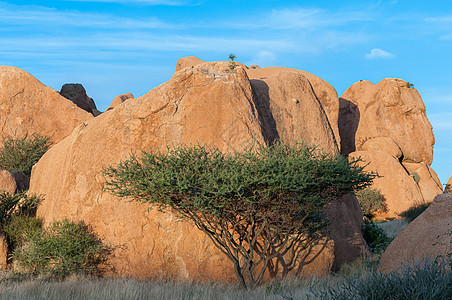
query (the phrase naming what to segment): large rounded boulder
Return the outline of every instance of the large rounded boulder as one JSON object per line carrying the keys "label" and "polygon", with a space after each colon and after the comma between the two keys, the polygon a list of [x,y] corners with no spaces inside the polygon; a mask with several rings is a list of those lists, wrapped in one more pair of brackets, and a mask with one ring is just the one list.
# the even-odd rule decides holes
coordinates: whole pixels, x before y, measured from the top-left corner
{"label": "large rounded boulder", "polygon": [[[235,275],[232,263],[212,243],[208,237],[189,223],[179,220],[173,211],[160,212],[156,210],[149,210],[147,205],[121,200],[104,191],[102,169],[128,158],[130,154],[150,149],[166,151],[167,147],[201,144],[217,148],[224,152],[240,150],[245,146],[253,144],[267,144],[273,137],[269,132],[293,141],[316,143],[319,137],[311,137],[304,132],[304,122],[317,126],[318,132],[308,131],[313,135],[323,135],[326,151],[333,153],[338,152],[333,133],[328,124],[328,119],[305,76],[298,72],[280,72],[273,78],[265,79],[271,89],[268,108],[262,105],[262,97],[256,93],[256,88],[242,67],[231,68],[228,62],[200,63],[192,68],[183,68],[174,74],[171,80],[155,88],[144,96],[125,102],[89,121],[81,124],[66,138],[49,150],[33,168],[30,193],[44,194],[44,199],[38,210],[38,215],[46,222],[64,218],[84,221],[93,226],[103,239],[118,247],[112,262],[117,274],[151,278],[169,278],[179,280],[211,280],[234,281]],[[273,270],[272,276],[292,275],[307,276],[314,274],[328,274],[334,262],[335,248],[335,237],[325,237],[305,248],[283,257],[284,266]],[[338,217],[333,226],[348,226],[356,221],[356,213],[353,213],[353,221],[348,221]],[[361,238],[354,236],[355,224],[350,232],[343,233],[352,241],[364,245]],[[355,206],[350,200],[340,200],[339,207]],[[273,116],[274,124],[265,123],[265,117]],[[281,83],[276,79],[285,79],[288,83]],[[286,125],[290,130],[284,131]]]}
{"label": "large rounded boulder", "polygon": [[16,67],[4,66],[0,66],[0,122],[2,125],[0,129],[0,141],[7,136],[17,136],[30,135],[35,133],[43,135],[50,136],[52,141],[56,143],[69,135],[78,124],[93,118],[93,115],[76,106],[73,102],[63,97],[56,91],[46,86],[40,82],[30,74]]}
{"label": "large rounded boulder", "polygon": [[451,247],[452,243],[452,195],[448,194],[442,194],[436,196],[432,204],[420,215],[405,228],[390,244],[382,256],[381,261],[381,265],[385,272],[396,270],[403,264],[415,263],[419,263],[426,259],[434,260],[439,256],[445,257],[452,251]]}

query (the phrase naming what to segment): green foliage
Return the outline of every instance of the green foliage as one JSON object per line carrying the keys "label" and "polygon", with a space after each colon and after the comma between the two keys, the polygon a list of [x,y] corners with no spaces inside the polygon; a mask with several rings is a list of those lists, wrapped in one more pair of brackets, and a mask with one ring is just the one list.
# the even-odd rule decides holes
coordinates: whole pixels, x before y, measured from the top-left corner
{"label": "green foliage", "polygon": [[374,223],[369,221],[365,221],[363,225],[363,236],[365,240],[369,247],[370,251],[376,254],[382,254],[393,239],[389,238],[386,234],[384,230],[379,227]]}
{"label": "green foliage", "polygon": [[414,86],[415,85],[409,82],[407,82],[406,87],[409,88],[413,88]]}
{"label": "green foliage", "polygon": [[448,184],[447,183],[444,189],[444,192],[442,193],[447,194],[452,194],[452,185]]}
{"label": "green foliage", "polygon": [[288,300],[294,300],[293,294],[289,287],[285,284],[281,282],[278,282],[274,284],[268,284],[266,287],[266,294],[269,295],[271,294],[280,296],[282,298]]}
{"label": "green foliage", "polygon": [[419,183],[420,179],[420,177],[418,173],[417,172],[413,172],[411,173],[410,174],[410,175],[417,184]]}
{"label": "green foliage", "polygon": [[368,220],[372,220],[376,213],[383,212],[387,211],[386,199],[385,198],[378,189],[372,188],[367,188],[365,189],[359,190],[355,192],[357,198],[363,212],[363,214]]}
{"label": "green foliage", "polygon": [[20,193],[12,193],[4,191],[0,191],[0,227],[3,228],[7,226],[13,217],[19,215],[34,216],[38,205],[41,200],[40,196],[35,196],[33,195],[29,196],[25,191]]}
{"label": "green foliage", "polygon": [[16,170],[21,171],[30,177],[32,167],[44,154],[50,148],[50,137],[37,134],[34,134],[30,136],[26,135],[22,137],[8,137],[3,140],[1,149],[0,150],[0,167],[10,171]]}
{"label": "green foliage", "polygon": [[428,260],[421,262],[412,262],[406,265],[401,266],[399,270],[387,274],[380,268],[372,270],[367,276],[348,276],[336,281],[335,285],[319,284],[319,288],[312,286],[313,294],[318,299],[333,299],[338,300],[361,299],[386,300],[390,299],[421,299],[425,300],[448,299],[452,299],[452,271],[447,265],[446,260]]}
{"label": "green foliage", "polygon": [[231,61],[229,65],[229,69],[233,70],[235,67],[236,66],[234,60],[236,57],[236,55],[232,53],[230,55],[229,53],[229,58]]}
{"label": "green foliage", "polygon": [[416,218],[429,207],[432,202],[421,202],[417,203],[414,203],[411,207],[404,211],[399,214],[399,216],[403,218],[409,223],[413,221]]}
{"label": "green foliage", "polygon": [[367,187],[375,176],[363,173],[363,168],[339,155],[333,156],[321,153],[315,149],[299,145],[291,146],[277,143],[270,147],[261,146],[239,152],[224,154],[218,150],[200,146],[168,149],[167,153],[152,151],[142,152],[141,156],[132,155],[130,159],[104,169],[106,180],[105,189],[116,196],[130,198],[161,210],[171,208],[178,212],[181,218],[193,221],[197,227],[208,235],[214,243],[234,264],[237,276],[244,287],[248,285],[254,286],[259,283],[270,261],[288,248],[301,243],[301,237],[314,237],[325,228],[327,223],[322,210],[330,201],[354,190]]}
{"label": "green foliage", "polygon": [[25,245],[27,241],[27,237],[30,235],[35,235],[39,234],[42,230],[43,225],[43,221],[33,216],[25,215],[14,215],[11,219],[3,228],[7,241],[10,253],[13,253],[15,249],[19,248]]}
{"label": "green foliage", "polygon": [[52,276],[58,278],[63,278],[72,274],[82,274],[101,275],[107,265],[108,260],[114,249],[109,245],[104,244],[91,228],[82,222],[73,223],[64,218],[64,220],[53,223],[48,227],[39,232],[29,232],[25,245],[14,252],[13,257],[19,264],[35,274],[43,274]]}

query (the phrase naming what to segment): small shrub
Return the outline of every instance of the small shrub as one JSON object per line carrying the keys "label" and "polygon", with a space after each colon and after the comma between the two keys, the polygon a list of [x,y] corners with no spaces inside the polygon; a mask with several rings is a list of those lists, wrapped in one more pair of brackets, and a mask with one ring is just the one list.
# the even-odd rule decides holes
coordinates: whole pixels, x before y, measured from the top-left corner
{"label": "small shrub", "polygon": [[417,184],[419,183],[420,179],[420,177],[418,173],[417,172],[413,172],[411,173],[410,174],[410,175]]}
{"label": "small shrub", "polygon": [[372,188],[367,188],[355,192],[359,203],[363,212],[363,214],[368,220],[372,220],[376,213],[383,212],[387,211],[386,199],[380,192],[378,189]]}
{"label": "small shrub", "polygon": [[393,240],[387,236],[384,230],[379,227],[373,222],[365,221],[363,225],[363,236],[365,240],[369,247],[370,251],[376,254],[382,254],[390,243]]}
{"label": "small shrub", "polygon": [[103,243],[91,228],[82,222],[75,223],[65,220],[52,223],[49,227],[44,229],[40,232],[29,234],[27,237],[28,241],[23,247],[19,248],[14,252],[13,257],[19,265],[24,267],[34,274],[43,274],[58,278],[64,278],[72,274],[101,275],[105,270],[108,261],[113,251],[113,247]]}
{"label": "small shrub", "polygon": [[28,195],[24,192],[18,193],[12,193],[4,191],[0,191],[0,227],[3,228],[8,224],[13,216],[21,215],[34,216],[38,205],[41,200],[40,196]]}
{"label": "small shrub", "polygon": [[420,203],[416,203],[406,210],[399,214],[399,216],[403,218],[409,223],[413,221],[416,218],[430,206],[431,202],[418,202]]}
{"label": "small shrub", "polygon": [[232,53],[230,54],[228,55],[230,56],[228,56],[231,62],[230,61],[229,67],[232,71],[235,67],[235,63],[234,60],[236,57],[236,55]]}
{"label": "small shrub", "polygon": [[452,185],[450,184],[446,184],[445,189],[444,187],[444,192],[442,193],[448,194],[452,194]]}
{"label": "small shrub", "polygon": [[15,249],[24,246],[27,240],[27,236],[39,234],[42,231],[43,223],[42,219],[39,219],[33,216],[23,215],[16,215],[11,218],[10,222],[3,227],[4,232],[7,240],[8,246],[10,253],[13,253]]}
{"label": "small shrub", "polygon": [[413,88],[414,86],[415,85],[409,82],[407,82],[406,85],[407,88]]}
{"label": "small shrub", "polygon": [[21,171],[30,177],[32,167],[44,154],[50,148],[50,137],[37,134],[34,134],[30,136],[26,135],[22,137],[14,138],[16,137],[8,137],[3,140],[1,149],[0,150],[0,167],[10,171],[16,170]]}
{"label": "small shrub", "polygon": [[342,280],[336,280],[336,284],[319,284],[319,287],[310,286],[316,299],[333,299],[337,300],[360,299],[372,299],[376,300],[399,299],[422,299],[426,300],[447,299],[452,299],[452,271],[449,269],[445,260],[440,259],[438,260],[427,260],[423,262],[412,262],[406,265],[401,266],[400,270],[385,274],[381,268],[372,270],[366,277],[356,276],[351,276],[343,277]]}

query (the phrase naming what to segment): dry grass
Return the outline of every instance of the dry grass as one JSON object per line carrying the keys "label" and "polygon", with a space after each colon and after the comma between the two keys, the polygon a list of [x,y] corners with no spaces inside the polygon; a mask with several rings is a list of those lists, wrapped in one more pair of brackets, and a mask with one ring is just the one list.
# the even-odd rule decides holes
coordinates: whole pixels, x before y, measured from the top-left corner
{"label": "dry grass", "polygon": [[[62,281],[56,281],[34,278],[15,280],[13,275],[4,273],[0,288],[0,299],[113,299],[166,299],[170,300],[182,299],[186,300],[191,299],[235,299],[283,299],[280,295],[268,292],[267,284],[251,290],[244,290],[238,285],[215,283],[179,283],[159,281],[148,281],[129,278],[109,278],[75,277]],[[309,299],[309,281],[303,282],[292,282],[282,286],[282,291],[293,299]]]}

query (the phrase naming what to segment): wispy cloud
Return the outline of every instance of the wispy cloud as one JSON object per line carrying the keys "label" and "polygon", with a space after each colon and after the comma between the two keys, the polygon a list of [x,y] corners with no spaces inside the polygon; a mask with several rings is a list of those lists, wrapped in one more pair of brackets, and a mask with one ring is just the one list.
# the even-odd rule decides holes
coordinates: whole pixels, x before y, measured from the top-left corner
{"label": "wispy cloud", "polygon": [[0,8],[0,24],[15,25],[39,25],[48,26],[53,24],[59,28],[63,26],[98,28],[130,28],[139,29],[162,28],[170,28],[175,26],[160,21],[157,17],[152,17],[140,20],[133,19],[112,15],[107,13],[103,14],[92,13],[73,11],[60,11],[51,8],[41,7],[3,5],[4,3],[0,2],[2,5]]}
{"label": "wispy cloud", "polygon": [[358,10],[351,11],[333,12],[321,9],[314,9],[297,8],[293,9],[287,9],[273,10],[269,13],[255,17],[251,17],[244,20],[235,20],[227,24],[232,28],[248,29],[269,28],[279,30],[297,30],[301,29],[314,30],[321,28],[333,27],[352,22],[361,21],[368,21],[372,19],[372,13],[365,10],[360,11]]}
{"label": "wispy cloud", "polygon": [[390,59],[395,57],[395,55],[391,53],[386,51],[379,48],[373,48],[369,53],[365,54],[365,58],[368,59]]}
{"label": "wispy cloud", "polygon": [[437,113],[429,114],[429,120],[431,123],[435,131],[452,131],[452,112],[445,112],[441,113]]}
{"label": "wispy cloud", "polygon": [[92,2],[103,3],[101,2],[110,3],[118,3],[129,4],[152,5],[159,5],[176,6],[180,6],[189,4],[189,2],[188,1],[166,0],[65,0],[63,1],[72,2]]}

